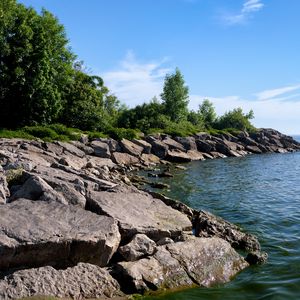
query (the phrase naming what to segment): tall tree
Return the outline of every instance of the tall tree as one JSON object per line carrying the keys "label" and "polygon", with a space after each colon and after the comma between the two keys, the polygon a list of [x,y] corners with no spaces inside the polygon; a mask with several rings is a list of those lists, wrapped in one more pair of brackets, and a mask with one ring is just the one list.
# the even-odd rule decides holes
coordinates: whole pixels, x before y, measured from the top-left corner
{"label": "tall tree", "polygon": [[207,99],[205,99],[199,106],[198,114],[202,119],[206,128],[208,128],[212,127],[217,118],[216,112],[212,102],[211,102]]}
{"label": "tall tree", "polygon": [[52,14],[45,10],[38,14],[33,8],[27,8],[23,5],[18,3],[14,0],[1,0],[0,5],[0,108],[0,127],[14,127],[31,124],[45,124],[50,123],[56,120],[62,108],[62,100],[64,87],[71,78],[72,67],[74,56],[68,48],[68,41],[65,35],[64,28]]}
{"label": "tall tree", "polygon": [[178,68],[176,68],[175,73],[166,75],[164,83],[163,92],[161,95],[163,102],[165,114],[170,117],[171,121],[178,122],[184,120],[186,120],[188,112],[189,92],[188,88],[185,83],[183,76]]}

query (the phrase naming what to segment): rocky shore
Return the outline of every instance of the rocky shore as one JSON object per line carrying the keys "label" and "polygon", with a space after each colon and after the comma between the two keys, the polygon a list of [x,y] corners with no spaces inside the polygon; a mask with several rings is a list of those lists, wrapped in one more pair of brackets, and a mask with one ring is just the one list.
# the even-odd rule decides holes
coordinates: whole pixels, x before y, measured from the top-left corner
{"label": "rocky shore", "polygon": [[180,202],[168,198],[158,193],[142,191],[135,186],[143,180],[132,175],[129,171],[152,167],[158,164],[179,163],[232,156],[239,157],[254,153],[258,154],[270,152],[281,153],[299,151],[300,144],[291,138],[271,129],[262,129],[250,134],[243,132],[235,136],[229,134],[215,135],[200,133],[192,137],[172,138],[166,135],[152,135],[139,140],[129,140],[97,139],[90,141],[84,136],[77,142],[49,142],[12,139],[0,139],[0,299],[12,299],[40,295],[77,299],[90,298],[112,298],[160,290],[200,286],[208,287],[212,285],[226,282],[250,264],[263,263],[267,255],[261,251],[257,238],[234,225],[205,211],[196,211]]}

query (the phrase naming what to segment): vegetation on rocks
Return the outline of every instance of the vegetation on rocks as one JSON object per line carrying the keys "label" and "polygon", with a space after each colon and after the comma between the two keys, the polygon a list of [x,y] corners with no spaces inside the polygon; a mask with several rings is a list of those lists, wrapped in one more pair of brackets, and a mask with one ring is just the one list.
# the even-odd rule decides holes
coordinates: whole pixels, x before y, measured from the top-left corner
{"label": "vegetation on rocks", "polygon": [[227,112],[223,116],[217,117],[213,104],[207,99],[200,104],[198,111],[188,111],[189,91],[182,74],[178,68],[171,74],[166,75],[160,102],[155,96],[150,102],[129,108],[121,104],[119,100],[105,85],[101,77],[89,74],[85,69],[83,63],[78,61],[76,56],[70,49],[64,26],[49,12],[44,10],[40,13],[19,3],[15,0],[3,0],[0,4],[0,103],[0,137],[39,138],[49,141],[54,140],[75,140],[80,137],[79,130],[95,137],[110,136],[117,139],[125,138],[130,139],[138,137],[141,132],[148,134],[156,132],[165,133],[175,136],[188,136],[204,130],[223,130],[229,128],[240,130],[255,130],[250,121],[253,117],[253,111],[245,114],[240,108]]}

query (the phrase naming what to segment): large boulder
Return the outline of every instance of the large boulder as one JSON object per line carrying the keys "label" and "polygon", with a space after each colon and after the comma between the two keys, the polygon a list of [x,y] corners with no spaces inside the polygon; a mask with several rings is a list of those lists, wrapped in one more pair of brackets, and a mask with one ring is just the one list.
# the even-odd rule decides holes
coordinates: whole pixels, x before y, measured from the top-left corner
{"label": "large boulder", "polygon": [[95,140],[90,143],[90,148],[91,146],[94,150],[94,154],[99,157],[106,158],[111,158],[111,153],[108,144],[104,142]]}
{"label": "large boulder", "polygon": [[191,156],[186,153],[179,150],[169,150],[167,153],[166,159],[169,161],[177,163],[191,162],[192,160]]}
{"label": "large boulder", "polygon": [[6,178],[6,177],[3,172],[2,166],[0,164],[0,204],[2,204],[6,203],[6,199],[10,196],[10,192],[8,188],[8,184]]}
{"label": "large boulder", "polygon": [[215,151],[216,151],[216,142],[211,141],[207,140],[196,139],[196,143],[197,145],[198,151],[208,153]]}
{"label": "large boulder", "polygon": [[64,267],[73,265],[79,262],[86,262],[95,264],[101,266],[106,266],[112,256],[118,248],[120,240],[120,236],[117,224],[115,220],[106,216],[100,216],[76,207],[61,204],[53,202],[33,201],[25,199],[20,199],[12,203],[0,206],[0,270],[4,270],[12,268],[37,267],[47,265],[51,265],[57,267]]}
{"label": "large boulder", "polygon": [[157,199],[146,193],[139,191],[135,188],[117,187],[104,192],[89,191],[87,195],[87,209],[97,213],[113,217],[118,222],[123,238],[131,238],[137,233],[141,233],[146,235],[155,241],[157,241],[163,237],[175,237],[180,235],[182,231],[191,229],[191,223],[185,215],[164,204],[161,200]]}
{"label": "large boulder", "polygon": [[152,153],[151,152],[151,148],[152,148],[151,144],[145,141],[146,140],[137,139],[133,139],[132,142],[139,146],[143,148],[143,153],[148,154]]}
{"label": "large boulder", "polygon": [[57,270],[50,266],[42,267],[34,269],[21,270],[7,276],[0,280],[0,299],[19,299],[24,297],[41,296],[51,296],[61,298],[83,299],[88,298],[111,298],[115,296],[122,296],[118,282],[114,279],[112,277],[107,270],[87,263],[79,263],[77,266],[68,268],[64,270]]}
{"label": "large boulder", "polygon": [[117,164],[120,165],[129,165],[138,164],[140,162],[138,158],[127,153],[118,152],[114,152],[113,154],[112,152],[112,161]]}
{"label": "large boulder", "polygon": [[195,284],[207,287],[213,285],[227,282],[241,270],[248,266],[247,262],[232,248],[228,242],[218,238],[193,238],[184,242],[171,243],[165,246],[158,247],[158,251],[153,256],[148,259],[142,259],[135,262],[122,262],[118,264],[117,271],[126,283],[127,291],[132,292],[143,292],[149,290],[155,290],[163,288],[177,288],[191,286]]}
{"label": "large boulder", "polygon": [[63,152],[67,154],[69,153],[75,156],[82,158],[85,156],[85,152],[79,149],[74,145],[70,143],[64,142],[56,142],[54,143],[63,148]]}
{"label": "large boulder", "polygon": [[190,150],[195,151],[197,150],[197,146],[196,141],[194,137],[175,137],[177,138],[173,138],[179,143],[182,144],[185,150],[188,151]]}
{"label": "large boulder", "polygon": [[120,247],[118,251],[123,256],[126,261],[134,261],[139,259],[143,257],[153,255],[156,250],[156,243],[145,235],[143,234],[136,234],[133,238],[129,243],[125,245]]}
{"label": "large boulder", "polygon": [[167,145],[161,141],[157,139],[152,136],[147,136],[149,137],[146,137],[147,142],[149,142],[152,146],[152,150],[151,148],[152,153],[159,157],[159,158],[163,159],[167,156],[168,150],[169,149],[168,145]]}
{"label": "large boulder", "polygon": [[260,244],[255,236],[247,233],[242,232],[237,226],[227,221],[208,212],[202,210],[197,213],[194,213],[194,229],[196,237],[218,237],[223,239],[230,243],[233,248],[249,251],[253,251],[260,250]]}
{"label": "large boulder", "polygon": [[167,136],[168,137],[166,137],[161,141],[168,146],[169,150],[183,151],[184,153],[185,149],[182,144],[171,138]]}
{"label": "large boulder", "polygon": [[124,152],[129,154],[133,156],[140,157],[144,150],[145,149],[141,146],[126,139],[122,139],[120,142],[120,145],[122,149]]}

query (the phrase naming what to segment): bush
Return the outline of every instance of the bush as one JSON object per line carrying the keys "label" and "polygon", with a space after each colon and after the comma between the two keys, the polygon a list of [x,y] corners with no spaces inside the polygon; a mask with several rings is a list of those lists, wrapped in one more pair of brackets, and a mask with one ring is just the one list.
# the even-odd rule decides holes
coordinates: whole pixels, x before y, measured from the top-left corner
{"label": "bush", "polygon": [[137,138],[139,138],[141,134],[140,132],[134,129],[118,128],[112,128],[107,131],[107,134],[114,139],[118,140],[125,139],[131,140]]}
{"label": "bush", "polygon": [[11,130],[1,129],[0,132],[0,137],[3,138],[18,138],[31,140],[35,137],[21,130],[14,130],[16,131]]}
{"label": "bush", "polygon": [[89,140],[92,140],[98,138],[106,138],[109,136],[101,132],[93,131],[86,131],[88,132],[84,132],[88,135]]}

